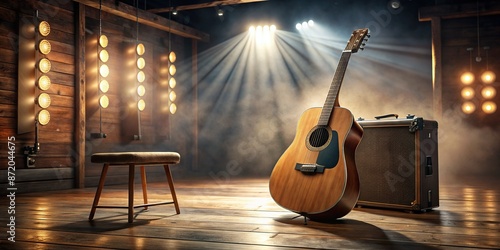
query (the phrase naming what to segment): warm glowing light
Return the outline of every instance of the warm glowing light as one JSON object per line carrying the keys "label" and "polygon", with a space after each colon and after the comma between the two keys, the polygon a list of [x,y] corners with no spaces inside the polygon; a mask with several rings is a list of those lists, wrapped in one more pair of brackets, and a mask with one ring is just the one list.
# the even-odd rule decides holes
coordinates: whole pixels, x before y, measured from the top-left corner
{"label": "warm glowing light", "polygon": [[145,73],[143,71],[139,71],[137,75],[137,79],[139,83],[141,83],[145,81]]}
{"label": "warm glowing light", "polygon": [[249,31],[252,35],[255,31],[255,26],[250,26],[249,29]]}
{"label": "warm glowing light", "polygon": [[474,89],[470,87],[466,87],[462,89],[461,94],[464,99],[469,100],[473,98],[475,93]]}
{"label": "warm glowing light", "polygon": [[144,96],[146,91],[144,85],[139,85],[137,89],[137,93],[140,97]]}
{"label": "warm glowing light", "polygon": [[109,105],[109,99],[106,95],[102,95],[99,100],[99,105],[103,108],[107,108]]}
{"label": "warm glowing light", "polygon": [[138,101],[137,106],[139,111],[143,111],[145,108],[145,101],[142,99]]}
{"label": "warm glowing light", "polygon": [[176,84],[176,82],[175,78],[171,77],[169,81],[169,84],[170,88],[175,88]]}
{"label": "warm glowing light", "polygon": [[462,104],[462,111],[466,114],[470,114],[474,112],[476,108],[477,107],[473,104],[475,103],[470,102],[466,102]]}
{"label": "warm glowing light", "polygon": [[481,91],[482,96],[486,99],[490,99],[494,97],[496,95],[496,91],[494,87],[490,86],[485,86],[487,87],[484,87]]}
{"label": "warm glowing light", "polygon": [[109,74],[109,67],[105,64],[104,64],[100,66],[99,72],[102,77],[107,77]]}
{"label": "warm glowing light", "polygon": [[42,93],[38,96],[37,101],[38,105],[42,108],[47,108],[49,107],[51,103],[51,99],[49,95],[46,93]]}
{"label": "warm glowing light", "polygon": [[40,90],[44,90],[44,91],[49,89],[51,85],[51,81],[49,77],[45,75],[42,75],[38,80],[38,86]]}
{"label": "warm glowing light", "polygon": [[483,83],[489,84],[494,82],[496,78],[496,76],[494,72],[487,70],[489,71],[485,71],[481,76],[481,79]]}
{"label": "warm glowing light", "polygon": [[104,49],[100,51],[99,56],[100,60],[104,63],[106,63],[109,59],[109,55],[107,51],[108,50],[104,50]]}
{"label": "warm glowing light", "polygon": [[136,51],[139,56],[142,56],[145,52],[145,47],[142,43],[138,43],[140,44],[137,44]]}
{"label": "warm glowing light", "polygon": [[482,108],[483,112],[487,114],[491,114],[495,112],[497,108],[496,104],[495,103],[491,101],[488,101],[483,103]]}
{"label": "warm glowing light", "polygon": [[270,31],[273,32],[277,31],[276,30],[276,26],[275,25],[271,25],[270,27]]}
{"label": "warm glowing light", "polygon": [[169,53],[169,60],[172,64],[173,63],[176,61],[176,53],[172,51]]}
{"label": "warm glowing light", "polygon": [[42,58],[39,62],[39,70],[43,73],[47,73],[49,72],[51,68],[51,64],[50,60],[46,59],[47,58]]}
{"label": "warm glowing light", "polygon": [[474,75],[470,72],[466,72],[461,75],[460,79],[463,84],[468,85],[474,82]]}
{"label": "warm glowing light", "polygon": [[107,93],[109,89],[109,84],[107,80],[103,79],[99,84],[99,88],[102,93]]}
{"label": "warm glowing light", "polygon": [[101,35],[99,39],[99,43],[102,48],[106,48],[108,44],[108,39],[106,35]]}
{"label": "warm glowing light", "polygon": [[42,54],[46,55],[50,53],[51,49],[51,45],[49,41],[44,39],[40,41],[39,45],[39,49]]}
{"label": "warm glowing light", "polygon": [[170,75],[173,76],[174,76],[176,72],[176,68],[175,65],[170,65],[169,70]]}
{"label": "warm glowing light", "polygon": [[145,59],[141,57],[137,59],[137,66],[139,69],[143,69],[145,66]]}
{"label": "warm glowing light", "polygon": [[175,92],[173,91],[171,91],[169,95],[169,97],[170,101],[174,102],[176,100],[176,96],[177,97]]}
{"label": "warm glowing light", "polygon": [[49,23],[45,21],[41,21],[43,22],[40,22],[39,27],[39,32],[42,36],[46,36],[50,34],[51,29]]}
{"label": "warm glowing light", "polygon": [[47,125],[49,123],[50,119],[50,114],[47,110],[43,109],[45,110],[40,110],[37,117],[38,122],[42,125]]}
{"label": "warm glowing light", "polygon": [[176,104],[172,103],[169,107],[169,110],[171,114],[175,114],[177,110],[177,108]]}

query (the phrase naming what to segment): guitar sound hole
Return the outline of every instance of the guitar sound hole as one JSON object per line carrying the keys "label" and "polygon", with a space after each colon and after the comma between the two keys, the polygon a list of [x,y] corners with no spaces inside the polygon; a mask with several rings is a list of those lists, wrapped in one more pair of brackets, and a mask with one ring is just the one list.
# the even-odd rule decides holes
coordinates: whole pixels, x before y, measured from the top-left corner
{"label": "guitar sound hole", "polygon": [[327,128],[323,127],[318,127],[312,132],[310,137],[309,138],[309,142],[312,147],[320,147],[326,144],[329,138],[329,132]]}

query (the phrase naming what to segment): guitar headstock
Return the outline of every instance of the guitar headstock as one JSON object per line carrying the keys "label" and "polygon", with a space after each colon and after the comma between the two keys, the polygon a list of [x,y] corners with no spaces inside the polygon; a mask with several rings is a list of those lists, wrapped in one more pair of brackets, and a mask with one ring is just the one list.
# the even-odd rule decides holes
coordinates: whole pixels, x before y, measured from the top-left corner
{"label": "guitar headstock", "polygon": [[353,31],[347,45],[345,49],[345,51],[349,51],[352,53],[356,53],[359,49],[363,50],[364,48],[363,47],[368,39],[370,35],[368,33],[368,28],[364,28],[362,29],[357,29]]}

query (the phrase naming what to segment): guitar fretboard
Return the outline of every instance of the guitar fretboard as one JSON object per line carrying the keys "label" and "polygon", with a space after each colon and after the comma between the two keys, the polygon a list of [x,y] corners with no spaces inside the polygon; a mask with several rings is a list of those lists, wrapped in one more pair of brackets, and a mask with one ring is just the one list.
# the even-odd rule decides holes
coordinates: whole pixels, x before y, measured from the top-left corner
{"label": "guitar fretboard", "polygon": [[336,71],[326,99],[322,109],[321,115],[318,122],[318,126],[324,126],[328,125],[334,107],[336,103],[338,104],[337,98],[339,93],[340,89],[347,67],[350,58],[351,52],[349,51],[344,51],[342,54]]}

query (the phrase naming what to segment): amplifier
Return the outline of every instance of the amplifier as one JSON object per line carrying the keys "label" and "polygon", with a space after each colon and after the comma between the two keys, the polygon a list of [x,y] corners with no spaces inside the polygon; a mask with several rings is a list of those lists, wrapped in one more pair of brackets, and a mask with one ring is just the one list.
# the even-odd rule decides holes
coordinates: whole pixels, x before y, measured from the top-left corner
{"label": "amplifier", "polygon": [[360,186],[360,194],[357,206],[363,206],[389,208],[415,211],[426,211],[439,206],[438,148],[437,121],[427,120],[410,116],[404,119],[358,120],[359,124],[363,127],[364,133],[356,152],[356,166],[359,174]]}

